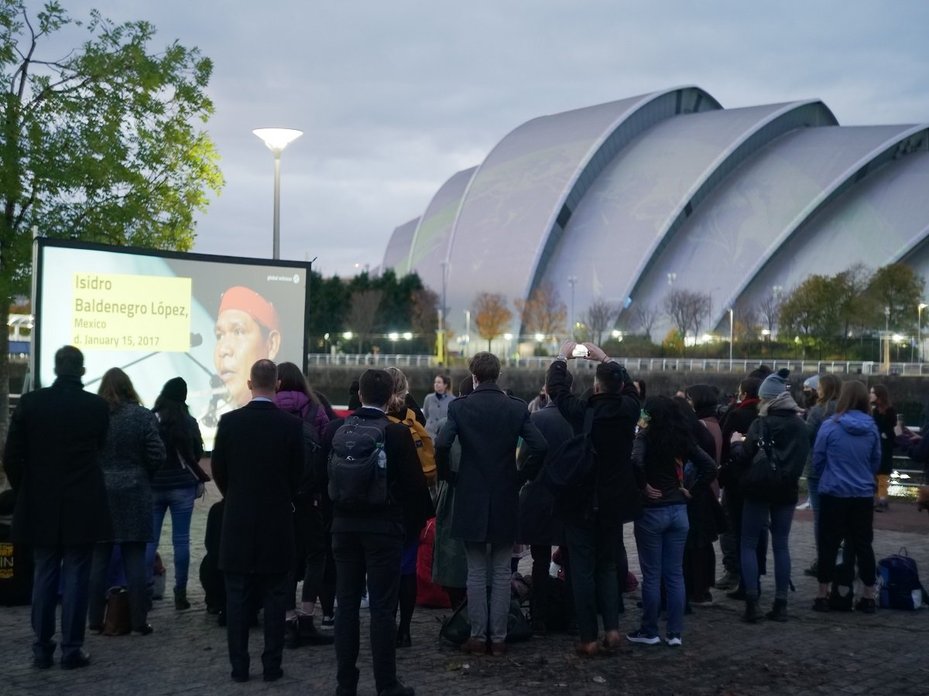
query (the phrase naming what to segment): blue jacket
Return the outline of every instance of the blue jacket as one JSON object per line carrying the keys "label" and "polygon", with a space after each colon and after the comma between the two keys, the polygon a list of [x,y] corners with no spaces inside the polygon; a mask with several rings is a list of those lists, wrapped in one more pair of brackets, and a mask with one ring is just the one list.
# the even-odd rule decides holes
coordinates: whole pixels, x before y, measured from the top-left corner
{"label": "blue jacket", "polygon": [[828,418],[823,421],[815,441],[812,466],[814,475],[820,476],[819,493],[843,498],[860,497],[873,497],[875,490],[875,476],[881,465],[881,448],[879,432],[873,418],[864,412],[854,410],[843,413],[839,418]]}

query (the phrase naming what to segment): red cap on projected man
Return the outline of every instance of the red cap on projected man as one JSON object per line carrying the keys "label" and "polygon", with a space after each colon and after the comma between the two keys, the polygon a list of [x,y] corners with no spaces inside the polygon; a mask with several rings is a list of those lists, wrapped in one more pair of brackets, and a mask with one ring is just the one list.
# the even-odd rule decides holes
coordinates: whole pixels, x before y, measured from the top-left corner
{"label": "red cap on projected man", "polygon": [[218,313],[220,314],[226,310],[238,310],[249,314],[258,324],[271,331],[279,330],[278,314],[273,305],[258,293],[244,286],[234,286],[223,293]]}

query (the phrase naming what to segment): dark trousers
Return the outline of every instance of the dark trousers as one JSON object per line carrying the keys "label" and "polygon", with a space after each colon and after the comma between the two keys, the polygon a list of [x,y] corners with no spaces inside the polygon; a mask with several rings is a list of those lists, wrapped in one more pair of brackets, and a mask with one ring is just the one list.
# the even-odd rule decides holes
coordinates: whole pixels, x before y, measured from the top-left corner
{"label": "dark trousers", "polygon": [[548,611],[549,586],[550,578],[549,572],[551,563],[552,545],[540,545],[532,544],[530,548],[532,563],[531,571],[532,591],[530,598],[531,616],[533,621],[545,621]]}
{"label": "dark trousers", "polygon": [[[147,587],[147,571],[145,563],[146,553],[146,542],[120,542],[120,553],[128,587],[131,624],[132,629],[138,631],[146,625],[149,601]],[[102,543],[96,545],[93,552],[89,589],[89,602],[88,621],[91,626],[102,626],[104,619],[104,611],[107,589],[107,574],[113,552],[114,543]]]}
{"label": "dark trousers", "polygon": [[337,661],[337,679],[339,692],[354,693],[357,686],[359,672],[356,666],[360,641],[359,612],[361,597],[365,590],[366,572],[370,619],[370,638],[374,676],[377,692],[392,687],[397,681],[395,656],[396,648],[395,609],[397,605],[403,540],[402,534],[359,532],[332,532],[332,546],[336,567],[336,587],[337,605],[335,617],[335,646]]}
{"label": "dark trousers", "polygon": [[296,585],[302,578],[303,582],[301,600],[307,602],[315,601],[319,595],[323,584],[326,562],[327,551],[322,517],[317,507],[297,503],[294,515],[296,550],[296,560],[294,572],[291,577],[287,600],[287,609],[294,609],[296,605]]}
{"label": "dark trousers", "polygon": [[844,538],[846,549],[852,553],[858,564],[859,576],[864,585],[869,587],[875,585],[876,563],[872,545],[873,539],[873,497],[842,498],[826,494],[820,494],[821,511],[819,537],[818,571],[817,576],[820,583],[828,583],[833,580],[838,550]]}
{"label": "dark trousers", "polygon": [[[730,536],[724,547],[721,539],[721,548],[724,554],[724,567],[729,571],[735,574],[740,574],[742,565],[741,559],[742,545],[742,522],[744,503],[744,497],[738,489],[729,489],[728,494],[724,488],[723,505]],[[768,526],[766,523],[759,533],[756,549],[757,562],[760,576],[766,574],[766,564],[768,544]],[[729,563],[734,563],[734,567],[730,567]],[[734,547],[729,546],[734,543]]]}
{"label": "dark trousers", "polygon": [[260,598],[264,611],[264,650],[262,654],[263,673],[272,674],[281,667],[285,627],[285,607],[289,573],[265,574],[243,574],[226,572],[225,576],[226,591],[227,636],[230,661],[233,673],[237,675],[247,675],[249,670],[248,634],[250,621],[254,614],[252,597]]}
{"label": "dark trousers", "polygon": [[598,524],[591,527],[582,527],[565,523],[565,536],[570,556],[570,569],[569,580],[572,590],[580,641],[586,643],[598,640],[598,613],[602,619],[605,632],[618,630],[618,588],[615,557],[618,529]]}
{"label": "dark trousers", "polygon": [[34,579],[31,616],[35,639],[33,646],[33,655],[38,658],[50,657],[55,649],[54,640],[56,612],[60,585],[61,591],[61,641],[62,659],[66,660],[78,654],[84,641],[88,604],[88,591],[93,544],[76,546],[34,547]]}

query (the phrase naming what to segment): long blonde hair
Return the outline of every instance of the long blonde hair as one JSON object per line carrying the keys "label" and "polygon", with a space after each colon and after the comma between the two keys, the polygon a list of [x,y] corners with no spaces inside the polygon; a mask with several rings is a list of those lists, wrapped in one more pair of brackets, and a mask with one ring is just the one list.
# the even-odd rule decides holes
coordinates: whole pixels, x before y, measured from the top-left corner
{"label": "long blonde hair", "polygon": [[408,379],[404,373],[399,369],[393,366],[385,367],[385,369],[391,377],[393,385],[393,391],[387,406],[388,413],[394,414],[405,415],[407,407],[405,399],[409,389]]}

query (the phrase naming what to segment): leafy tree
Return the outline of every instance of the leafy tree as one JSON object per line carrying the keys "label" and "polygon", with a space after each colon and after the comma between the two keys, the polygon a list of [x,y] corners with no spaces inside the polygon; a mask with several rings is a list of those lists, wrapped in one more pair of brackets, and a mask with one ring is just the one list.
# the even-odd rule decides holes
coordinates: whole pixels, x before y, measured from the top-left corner
{"label": "leafy tree", "polygon": [[473,308],[474,318],[478,333],[488,344],[488,351],[490,351],[492,340],[506,332],[512,321],[513,315],[507,306],[506,298],[502,294],[488,293],[480,293],[476,298]]}
{"label": "leafy tree", "polygon": [[[884,327],[886,322],[891,330],[904,332],[914,330],[917,322],[918,305],[924,296],[925,281],[908,266],[898,263],[880,267],[870,279],[864,293],[870,316],[871,326]],[[885,321],[885,308],[889,310],[889,321]]]}
{"label": "leafy tree", "polygon": [[839,282],[833,277],[814,275],[808,278],[793,290],[781,305],[778,320],[781,330],[782,338],[786,338],[783,334],[799,338],[805,352],[808,345],[817,347],[821,358],[825,342],[831,337],[835,336],[841,325],[835,309],[835,299],[839,293]]}
{"label": "leafy tree", "polygon": [[[423,288],[412,292],[412,303],[411,324],[414,334],[420,337],[422,343],[429,352],[437,336],[438,326],[439,296],[429,288]],[[448,331],[446,328],[446,344]]]}
{"label": "leafy tree", "polygon": [[[218,192],[223,185],[214,144],[199,127],[212,114],[213,106],[206,92],[213,64],[195,48],[188,49],[175,42],[153,51],[154,26],[144,21],[115,24],[93,11],[87,23],[75,22],[55,0],[30,15],[26,0],[0,0],[0,69],[4,85],[0,97],[0,295],[9,298],[28,287],[33,228],[50,237],[178,250],[190,250],[194,237],[194,213],[206,209],[209,191]],[[43,45],[52,35],[72,27],[85,29],[87,38],[81,46],[63,55],[45,55]],[[0,337],[0,428],[5,429],[8,406],[7,336]],[[0,318],[6,323],[8,302],[1,302]]]}
{"label": "leafy tree", "polygon": [[592,302],[582,320],[587,326],[593,338],[594,343],[601,345],[603,339],[603,335],[613,324],[619,313],[617,306],[601,298],[597,298]]}
{"label": "leafy tree", "polygon": [[515,304],[520,316],[523,332],[529,334],[539,333],[549,337],[561,335],[564,331],[567,315],[566,305],[562,302],[557,291],[551,282],[543,281],[532,292],[527,300],[517,300]]}

